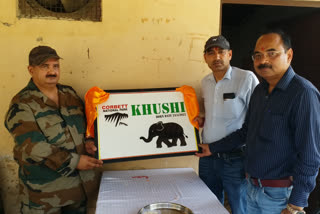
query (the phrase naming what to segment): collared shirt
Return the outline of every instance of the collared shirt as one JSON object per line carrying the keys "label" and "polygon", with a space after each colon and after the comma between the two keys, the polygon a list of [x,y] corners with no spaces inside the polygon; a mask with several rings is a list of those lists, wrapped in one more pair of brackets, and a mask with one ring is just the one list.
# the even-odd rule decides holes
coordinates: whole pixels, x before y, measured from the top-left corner
{"label": "collared shirt", "polygon": [[72,88],[68,86],[57,84],[60,107],[58,106],[38,89],[31,79],[27,86],[16,95],[12,100],[7,114],[5,118],[5,126],[13,137],[15,142],[14,153],[14,158],[19,165],[20,191],[23,192],[23,202],[27,203],[31,202],[29,206],[41,206],[47,204],[55,207],[60,206],[64,206],[84,199],[83,187],[88,195],[92,190],[95,181],[95,174],[92,170],[78,171],[76,168],[79,161],[80,155],[85,154],[84,141],[84,135],[86,127],[83,102]]}
{"label": "collared shirt", "polygon": [[288,202],[301,207],[306,207],[308,196],[315,186],[316,182],[316,178],[320,164],[320,95],[318,91],[310,82],[296,74],[290,66],[287,71],[270,94],[268,92],[268,84],[265,80],[257,86],[251,98],[249,108],[245,122],[242,128],[223,139],[209,146],[211,151],[221,151],[235,147],[238,147],[241,142],[247,144],[247,152],[245,166],[248,173],[253,177],[264,179],[278,179],[290,176],[293,176],[293,189]]}
{"label": "collared shirt", "polygon": [[251,95],[254,89],[259,82],[255,75],[250,71],[239,69],[240,68],[230,66],[223,78],[217,83],[212,73],[211,73],[204,77],[201,83],[202,87],[202,95],[204,99],[205,115],[205,121],[202,134],[203,143],[209,143],[221,139],[241,127],[245,117]]}

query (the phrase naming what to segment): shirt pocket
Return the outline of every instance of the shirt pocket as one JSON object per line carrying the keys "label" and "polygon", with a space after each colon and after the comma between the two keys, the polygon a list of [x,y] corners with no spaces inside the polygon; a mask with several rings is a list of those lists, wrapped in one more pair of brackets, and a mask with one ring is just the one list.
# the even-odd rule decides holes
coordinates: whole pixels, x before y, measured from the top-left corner
{"label": "shirt pocket", "polygon": [[47,116],[38,118],[37,121],[38,124],[41,130],[47,139],[48,143],[53,144],[60,144],[64,142],[65,142],[65,130],[66,124],[65,122],[60,116],[56,115],[49,115]]}
{"label": "shirt pocket", "polygon": [[280,137],[283,136],[287,135],[285,127],[286,127],[286,120],[284,115],[279,113],[267,113],[269,114],[265,114],[262,120],[259,133],[262,138],[268,141],[274,141]]}
{"label": "shirt pocket", "polygon": [[238,118],[244,110],[245,106],[245,104],[241,98],[237,97],[233,99],[227,99],[223,101],[222,112],[223,117],[229,119]]}

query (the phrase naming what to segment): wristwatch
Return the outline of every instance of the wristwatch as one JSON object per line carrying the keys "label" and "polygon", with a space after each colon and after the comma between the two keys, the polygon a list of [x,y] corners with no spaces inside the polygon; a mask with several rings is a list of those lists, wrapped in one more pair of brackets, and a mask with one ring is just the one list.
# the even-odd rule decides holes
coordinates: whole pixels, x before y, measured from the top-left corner
{"label": "wristwatch", "polygon": [[297,210],[288,205],[286,206],[288,207],[286,207],[288,211],[292,214],[306,214],[306,212],[302,210]]}

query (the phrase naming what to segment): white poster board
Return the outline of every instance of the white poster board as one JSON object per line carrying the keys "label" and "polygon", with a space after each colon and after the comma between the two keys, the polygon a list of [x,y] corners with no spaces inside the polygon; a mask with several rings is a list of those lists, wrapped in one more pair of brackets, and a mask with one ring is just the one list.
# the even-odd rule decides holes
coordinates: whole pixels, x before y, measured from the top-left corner
{"label": "white poster board", "polygon": [[98,159],[103,160],[106,162],[135,159],[188,155],[194,154],[198,149],[197,143],[199,142],[198,130],[192,126],[189,120],[182,92],[167,89],[163,91],[150,90],[143,91],[111,92],[107,101],[97,106],[97,116],[95,132],[95,137],[98,150]]}

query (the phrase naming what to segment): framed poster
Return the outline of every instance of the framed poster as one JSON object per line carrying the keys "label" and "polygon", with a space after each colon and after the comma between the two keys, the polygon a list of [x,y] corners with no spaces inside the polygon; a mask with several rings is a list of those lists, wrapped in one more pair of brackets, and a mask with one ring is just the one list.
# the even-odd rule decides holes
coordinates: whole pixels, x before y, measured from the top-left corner
{"label": "framed poster", "polygon": [[111,162],[152,158],[187,155],[192,155],[198,151],[199,135],[198,130],[190,122],[184,100],[184,94],[175,90],[175,88],[164,88],[160,89],[126,90],[109,91],[105,91],[110,94],[108,100],[96,106],[97,116],[95,123],[95,137],[96,145],[98,149],[97,158],[106,162]]}

